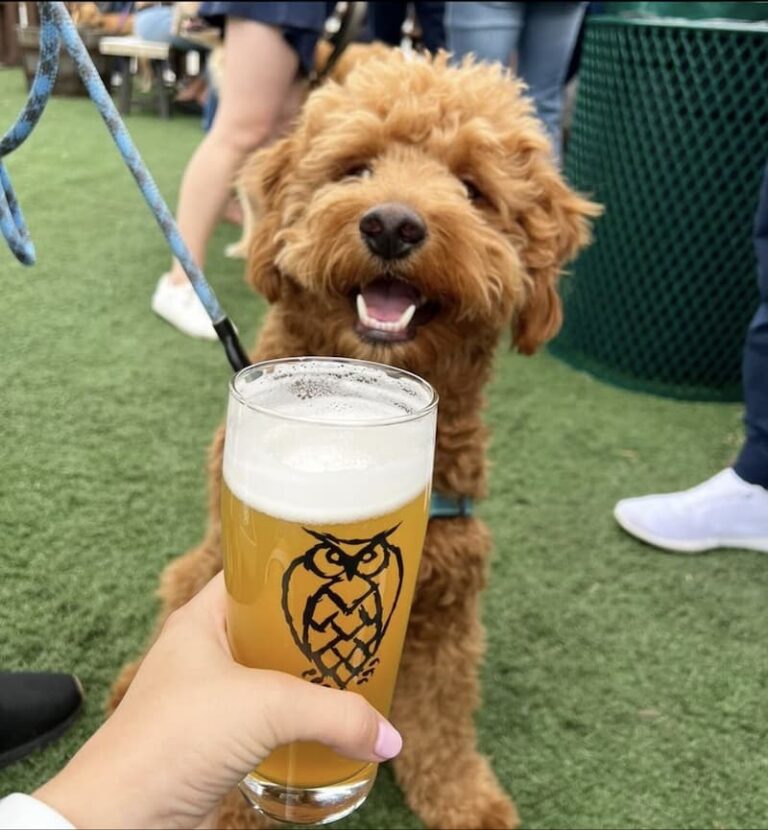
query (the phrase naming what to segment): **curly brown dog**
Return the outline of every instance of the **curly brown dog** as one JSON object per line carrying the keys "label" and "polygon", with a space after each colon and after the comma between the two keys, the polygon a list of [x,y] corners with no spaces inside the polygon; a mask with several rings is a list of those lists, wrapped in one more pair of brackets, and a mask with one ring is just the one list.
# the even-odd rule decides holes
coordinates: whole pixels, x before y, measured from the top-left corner
{"label": "curly brown dog", "polygon": [[[397,365],[428,379],[440,394],[434,490],[454,500],[482,498],[486,487],[486,430],[482,421],[483,395],[498,342],[510,326],[516,349],[528,355],[558,331],[562,312],[555,284],[564,265],[589,239],[588,221],[600,208],[568,188],[552,161],[550,147],[520,85],[497,67],[465,63],[459,68],[449,66],[446,56],[411,62],[394,52],[389,58],[363,62],[341,84],[331,83],[310,95],[294,133],[252,157],[247,174],[251,198],[260,205],[260,216],[249,246],[248,280],[272,304],[251,359],[306,355],[346,356]],[[484,647],[479,598],[487,577],[491,538],[484,524],[473,516],[430,520],[391,718],[404,735],[404,748],[393,768],[409,805],[430,828],[513,828],[518,822],[516,810],[478,749],[472,715],[479,702],[477,669]],[[219,508],[223,428],[216,435],[211,452],[210,522],[203,543],[167,567],[160,588],[164,617],[195,594],[221,568]],[[252,827],[259,820],[235,792],[223,804],[218,827]],[[127,665],[114,690],[118,701],[136,668]]]}

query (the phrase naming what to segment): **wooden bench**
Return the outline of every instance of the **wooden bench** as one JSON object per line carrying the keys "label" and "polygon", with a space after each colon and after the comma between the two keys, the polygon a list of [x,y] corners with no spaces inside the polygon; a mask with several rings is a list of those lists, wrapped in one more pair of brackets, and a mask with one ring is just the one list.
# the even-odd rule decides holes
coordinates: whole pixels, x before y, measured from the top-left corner
{"label": "wooden bench", "polygon": [[123,116],[130,113],[133,100],[133,76],[129,61],[134,58],[148,60],[152,71],[154,92],[156,97],[159,113],[162,118],[171,118],[171,98],[163,77],[163,69],[169,58],[171,47],[166,43],[149,41],[133,36],[102,37],[98,46],[101,54],[124,59],[129,63],[124,74],[118,100],[118,110]]}

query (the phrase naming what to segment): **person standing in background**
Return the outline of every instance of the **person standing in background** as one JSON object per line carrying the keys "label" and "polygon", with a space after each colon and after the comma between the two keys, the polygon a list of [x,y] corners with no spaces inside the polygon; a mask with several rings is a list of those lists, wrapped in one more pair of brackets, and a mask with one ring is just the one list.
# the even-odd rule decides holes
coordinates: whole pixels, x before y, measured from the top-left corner
{"label": "person standing in background", "polygon": [[[209,239],[228,202],[235,177],[250,154],[278,138],[298,112],[306,91],[307,79],[314,67],[315,46],[325,23],[327,8],[326,2],[203,2],[198,13],[200,17],[224,29],[223,68],[219,105],[211,128],[186,166],[181,184],[176,217],[180,232],[195,260],[204,268]],[[216,334],[180,263],[174,259],[169,271],[160,277],[150,305],[155,313],[189,336],[216,341]]]}
{"label": "person standing in background", "polygon": [[480,60],[515,68],[518,76],[526,83],[537,112],[551,139],[556,157],[560,160],[562,143],[562,117],[565,79],[586,8],[586,2],[447,2],[445,22],[447,45],[457,62],[471,52]]}
{"label": "person standing in background", "polygon": [[754,242],[758,268],[759,305],[747,331],[743,355],[743,380],[745,407],[746,439],[735,463],[704,482],[686,491],[624,499],[617,503],[613,514],[621,527],[633,536],[664,550],[683,553],[696,553],[721,548],[742,548],[768,553],[768,166],[766,166],[754,228]]}

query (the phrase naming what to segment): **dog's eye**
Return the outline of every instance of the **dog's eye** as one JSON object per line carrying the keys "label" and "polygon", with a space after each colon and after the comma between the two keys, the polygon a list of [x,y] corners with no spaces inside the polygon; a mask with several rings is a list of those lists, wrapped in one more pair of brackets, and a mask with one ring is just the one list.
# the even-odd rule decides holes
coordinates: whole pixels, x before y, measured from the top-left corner
{"label": "dog's eye", "polygon": [[469,199],[474,202],[484,199],[484,195],[475,184],[475,183],[468,179],[461,179],[462,183],[464,186]]}
{"label": "dog's eye", "polygon": [[346,168],[343,173],[343,177],[366,179],[370,178],[372,174],[372,169],[370,165],[366,164],[355,164]]}

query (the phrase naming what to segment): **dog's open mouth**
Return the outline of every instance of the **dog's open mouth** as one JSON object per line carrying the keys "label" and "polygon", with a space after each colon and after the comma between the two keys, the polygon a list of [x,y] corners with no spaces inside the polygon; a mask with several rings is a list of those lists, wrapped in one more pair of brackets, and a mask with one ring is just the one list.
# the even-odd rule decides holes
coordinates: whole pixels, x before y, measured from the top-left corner
{"label": "dog's open mouth", "polygon": [[439,307],[435,301],[426,299],[414,285],[404,280],[387,277],[379,277],[354,292],[354,300],[358,316],[356,323],[356,330],[359,335],[369,340],[379,342],[401,342],[411,340],[416,335],[418,327],[428,322],[435,316]]}

